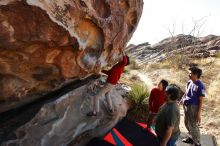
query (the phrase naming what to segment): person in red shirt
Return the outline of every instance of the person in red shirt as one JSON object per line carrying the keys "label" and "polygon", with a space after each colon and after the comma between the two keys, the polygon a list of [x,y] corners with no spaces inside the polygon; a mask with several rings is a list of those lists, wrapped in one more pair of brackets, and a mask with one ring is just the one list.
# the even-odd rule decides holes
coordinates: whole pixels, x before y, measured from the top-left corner
{"label": "person in red shirt", "polygon": [[107,100],[107,103],[109,108],[109,112],[112,113],[113,113],[113,110],[112,101],[110,97],[109,93],[114,87],[118,82],[120,78],[122,73],[123,73],[124,67],[129,64],[129,58],[123,51],[123,55],[122,57],[117,64],[116,64],[109,70],[108,71],[104,70],[102,72],[108,76],[107,79],[106,83],[101,89],[93,98],[94,102],[93,107],[93,111],[89,111],[91,112],[87,113],[87,116],[91,117],[92,116],[96,116],[99,111],[99,98],[103,95],[105,95]]}
{"label": "person in red shirt", "polygon": [[165,90],[168,85],[168,82],[165,80],[161,80],[158,85],[158,87],[152,89],[150,94],[149,101],[149,115],[147,120],[147,124],[149,128],[150,128],[150,127],[155,125],[156,117],[160,107],[164,104],[165,100]]}

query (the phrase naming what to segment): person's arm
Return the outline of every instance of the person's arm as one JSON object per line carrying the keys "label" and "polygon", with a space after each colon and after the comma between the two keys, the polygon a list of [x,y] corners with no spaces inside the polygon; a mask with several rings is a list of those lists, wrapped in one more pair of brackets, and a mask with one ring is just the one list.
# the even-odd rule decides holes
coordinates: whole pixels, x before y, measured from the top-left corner
{"label": "person's arm", "polygon": [[124,49],[121,50],[121,55],[122,55],[119,60],[118,64],[123,65],[125,66],[127,63],[127,59]]}
{"label": "person's arm", "polygon": [[97,60],[96,64],[95,64],[93,72],[98,75],[99,74],[101,73],[101,68],[102,70],[101,65],[101,64],[100,60]]}
{"label": "person's arm", "polygon": [[122,55],[125,56],[125,52],[123,48],[122,53]]}
{"label": "person's arm", "polygon": [[201,121],[201,117],[202,107],[203,97],[205,97],[205,89],[204,85],[200,85],[198,91],[199,94],[198,99],[198,111],[196,115],[196,121],[198,125]]}
{"label": "person's arm", "polygon": [[201,114],[202,108],[203,96],[199,96],[198,99],[198,111],[196,115],[196,121],[198,125],[201,121]]}
{"label": "person's arm", "polygon": [[169,126],[166,131],[164,136],[160,144],[160,146],[166,146],[168,142],[171,137],[174,127],[175,126]]}
{"label": "person's arm", "polygon": [[178,105],[179,105],[183,104],[183,100],[185,97],[187,93],[189,84],[190,84],[190,81],[188,81],[185,88],[185,92],[181,99],[178,103]]}
{"label": "person's arm", "polygon": [[183,104],[183,100],[186,94],[185,92],[181,99],[178,103],[178,105],[179,105]]}

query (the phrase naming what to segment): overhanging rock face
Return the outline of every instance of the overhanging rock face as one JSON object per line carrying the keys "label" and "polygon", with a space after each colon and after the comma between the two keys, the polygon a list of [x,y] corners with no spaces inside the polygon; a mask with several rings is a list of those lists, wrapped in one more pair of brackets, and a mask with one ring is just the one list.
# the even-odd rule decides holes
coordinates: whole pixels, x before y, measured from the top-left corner
{"label": "overhanging rock face", "polygon": [[[136,28],[142,12],[143,4],[143,0],[119,0],[115,1],[111,0],[51,0],[1,0],[0,3],[0,89],[0,101],[7,101],[7,105],[1,106],[0,112],[5,111],[16,105],[18,101],[32,100],[32,98],[38,98],[42,94],[47,93],[61,86],[65,83],[74,78],[82,78],[92,73],[105,66],[114,64],[117,60],[123,48],[131,37]],[[95,65],[101,61],[101,66]],[[13,101],[15,101],[13,105],[9,104]]]}

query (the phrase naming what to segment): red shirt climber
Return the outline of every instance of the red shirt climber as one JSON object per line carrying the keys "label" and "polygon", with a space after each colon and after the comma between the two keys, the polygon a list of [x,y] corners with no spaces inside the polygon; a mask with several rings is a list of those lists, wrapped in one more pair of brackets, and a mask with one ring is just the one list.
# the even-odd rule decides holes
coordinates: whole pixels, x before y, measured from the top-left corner
{"label": "red shirt climber", "polygon": [[119,62],[115,65],[109,70],[108,71],[104,70],[102,72],[106,74],[107,76],[108,74],[107,81],[107,82],[112,84],[115,85],[117,84],[118,80],[119,80],[121,75],[123,72],[125,66],[127,65],[128,61],[127,57],[125,54],[122,59],[123,60]]}

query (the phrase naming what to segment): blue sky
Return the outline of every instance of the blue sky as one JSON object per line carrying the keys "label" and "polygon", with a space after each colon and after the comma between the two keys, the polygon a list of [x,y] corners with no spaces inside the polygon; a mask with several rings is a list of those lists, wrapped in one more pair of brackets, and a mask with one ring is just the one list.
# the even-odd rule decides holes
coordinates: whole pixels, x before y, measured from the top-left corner
{"label": "blue sky", "polygon": [[[168,30],[171,30],[174,35],[180,34],[185,33],[183,34],[188,34],[193,27],[196,20],[201,27],[199,30],[197,27],[197,31],[194,36],[205,36],[209,34],[220,35],[220,0],[144,0],[144,7],[141,19],[136,30],[128,44],[132,43],[134,44],[138,44],[146,42],[149,42],[150,44],[154,44],[167,37],[171,36]],[[197,33],[201,33],[198,35]]]}

